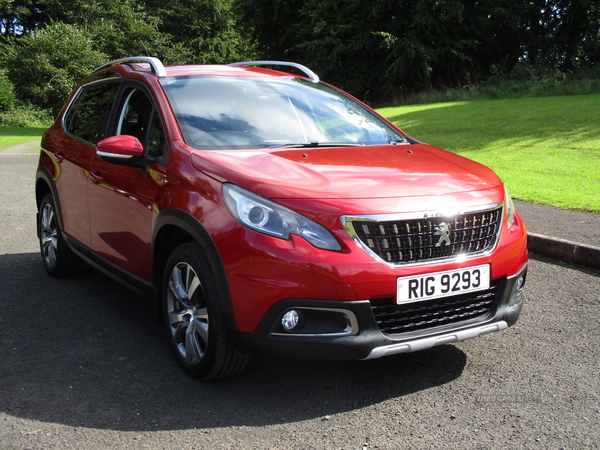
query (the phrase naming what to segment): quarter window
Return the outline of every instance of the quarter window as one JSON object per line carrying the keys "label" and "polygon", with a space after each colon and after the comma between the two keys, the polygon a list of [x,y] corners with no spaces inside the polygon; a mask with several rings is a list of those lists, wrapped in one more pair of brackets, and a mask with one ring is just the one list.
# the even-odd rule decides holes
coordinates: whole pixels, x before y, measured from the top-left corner
{"label": "quarter window", "polygon": [[148,156],[157,157],[163,155],[163,148],[166,141],[165,136],[158,112],[149,97],[142,91],[138,89],[132,89],[125,93],[123,106],[120,114],[116,132],[117,135],[131,135],[137,137],[146,149]]}

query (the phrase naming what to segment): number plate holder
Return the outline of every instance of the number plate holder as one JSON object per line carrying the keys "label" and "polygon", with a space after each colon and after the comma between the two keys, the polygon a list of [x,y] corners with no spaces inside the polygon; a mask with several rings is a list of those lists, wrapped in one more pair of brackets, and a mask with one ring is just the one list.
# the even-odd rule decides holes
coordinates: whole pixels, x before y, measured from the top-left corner
{"label": "number plate holder", "polygon": [[447,297],[489,289],[490,283],[490,264],[474,266],[458,269],[431,273],[415,276],[398,277],[397,281],[397,304],[403,304],[416,302],[443,297]]}

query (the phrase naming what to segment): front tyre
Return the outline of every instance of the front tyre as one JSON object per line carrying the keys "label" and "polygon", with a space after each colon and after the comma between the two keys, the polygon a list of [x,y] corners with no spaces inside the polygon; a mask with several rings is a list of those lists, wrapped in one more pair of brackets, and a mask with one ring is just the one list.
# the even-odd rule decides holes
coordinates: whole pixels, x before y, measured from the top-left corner
{"label": "front tyre", "polygon": [[162,290],[163,309],[168,338],[178,362],[188,373],[202,380],[210,380],[232,375],[243,369],[248,361],[248,357],[237,352],[231,344],[225,325],[213,273],[205,253],[197,243],[185,243],[176,248],[169,257],[164,274]]}
{"label": "front tyre", "polygon": [[40,204],[38,218],[38,233],[40,244],[40,249],[43,262],[46,269],[49,274],[55,277],[64,277],[74,275],[81,272],[85,265],[84,261],[81,259],[69,248],[64,239],[58,223],[57,211],[54,200],[51,194],[47,194]]}

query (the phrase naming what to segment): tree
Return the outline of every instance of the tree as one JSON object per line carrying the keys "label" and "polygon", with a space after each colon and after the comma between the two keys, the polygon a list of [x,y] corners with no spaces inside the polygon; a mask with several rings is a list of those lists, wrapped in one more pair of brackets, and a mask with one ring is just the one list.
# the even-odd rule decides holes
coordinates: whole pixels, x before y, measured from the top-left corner
{"label": "tree", "polygon": [[2,69],[0,72],[0,112],[5,111],[9,109],[14,105],[16,98],[14,91],[14,87],[6,74],[6,71]]}
{"label": "tree", "polygon": [[90,35],[96,49],[105,53],[111,58],[138,55],[157,56],[169,62],[188,62],[207,63],[228,62],[245,57],[248,53],[248,47],[235,28],[235,20],[231,8],[231,0],[174,0],[166,3],[160,0],[59,0],[0,0],[0,32],[7,36],[25,36],[50,24],[59,22],[77,26]]}
{"label": "tree", "polygon": [[5,39],[2,48],[2,61],[9,69],[9,74],[19,98],[45,108],[58,110],[77,81],[103,62],[127,56],[157,56],[167,63],[224,63],[246,58],[249,48],[236,30],[229,0],[177,0],[167,3],[157,0],[32,0],[0,0],[0,21]]}
{"label": "tree", "polygon": [[59,0],[44,0],[43,14],[51,24],[59,22],[73,25],[87,33],[91,40],[94,48],[106,54],[108,58],[115,59],[127,56],[141,55],[158,56],[168,48],[170,36],[160,32],[158,28],[160,22],[159,18],[148,13],[142,1],[134,0],[73,0],[66,2]]}
{"label": "tree", "polygon": [[568,72],[591,66],[600,62],[600,5],[597,0],[555,0],[551,2],[551,21],[549,21],[549,34],[554,36],[551,57],[561,69]]}
{"label": "tree", "polygon": [[94,49],[90,35],[76,26],[59,23],[55,23],[35,33],[12,40],[11,45],[5,46],[6,52],[4,59],[8,68],[8,75],[14,86],[19,98],[42,108],[51,108],[56,113],[70,93],[75,84],[92,70],[106,60],[106,55]]}
{"label": "tree", "polygon": [[10,36],[26,34],[31,32],[43,25],[44,20],[44,16],[41,11],[41,4],[45,0],[0,0],[0,33],[6,36]]}
{"label": "tree", "polygon": [[600,61],[600,5],[597,0],[532,0],[523,4],[507,0],[479,0],[475,2],[455,0],[292,0],[285,2],[277,0],[237,0],[236,7],[244,30],[256,44],[263,57],[277,59],[292,59],[310,66],[325,79],[348,90],[363,99],[375,102],[389,101],[390,97],[428,89],[456,87],[483,81],[494,75],[508,74],[521,62],[530,62],[569,71],[592,66]]}
{"label": "tree", "polygon": [[475,57],[481,36],[477,28],[479,20],[471,14],[483,12],[467,8],[462,0],[378,0],[374,2],[363,0],[313,0],[282,2],[275,0],[238,0],[237,6],[247,33],[256,40],[258,48],[268,57],[296,59],[311,65],[326,79],[367,100],[378,101],[402,91],[415,91],[430,87],[464,83],[471,73],[479,70]]}
{"label": "tree", "polygon": [[247,44],[236,29],[235,22],[230,0],[173,0],[166,3],[162,0],[145,0],[145,4],[148,14],[161,19],[157,27],[160,33],[170,36],[170,44],[183,50],[177,55],[177,60],[170,62],[185,63],[226,63],[246,58],[251,52]]}

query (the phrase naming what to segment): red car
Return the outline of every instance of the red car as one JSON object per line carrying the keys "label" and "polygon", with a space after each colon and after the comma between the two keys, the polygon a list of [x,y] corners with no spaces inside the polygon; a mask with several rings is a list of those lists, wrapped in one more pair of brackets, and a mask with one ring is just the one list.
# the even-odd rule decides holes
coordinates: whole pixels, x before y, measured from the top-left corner
{"label": "red car", "polygon": [[222,65],[165,66],[156,58],[137,57],[114,61],[97,69],[77,86],[52,127],[44,134],[36,181],[39,238],[43,263],[50,274],[58,277],[77,274],[86,262],[152,299],[164,320],[176,358],[185,370],[204,380],[238,373],[252,354],[364,360],[460,341],[507,328],[516,322],[521,311],[527,266],[526,229],[501,181],[491,170],[475,162],[414,140],[361,102],[322,81],[310,70],[295,63],[260,61]]}

